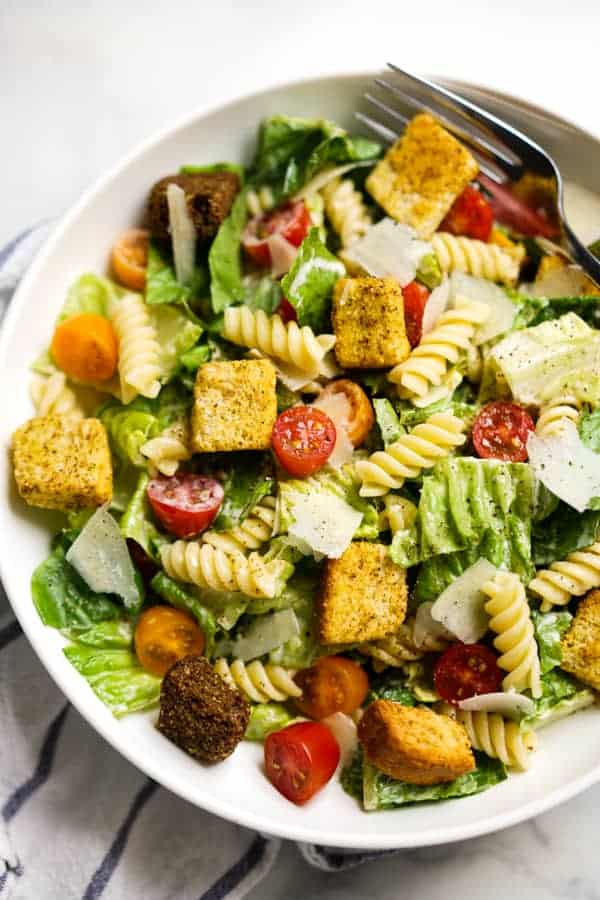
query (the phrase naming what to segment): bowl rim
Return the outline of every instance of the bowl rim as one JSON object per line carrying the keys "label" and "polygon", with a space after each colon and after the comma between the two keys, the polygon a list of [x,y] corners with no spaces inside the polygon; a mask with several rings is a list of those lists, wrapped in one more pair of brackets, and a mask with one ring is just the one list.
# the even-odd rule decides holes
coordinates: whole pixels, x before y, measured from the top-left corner
{"label": "bowl rim", "polygon": [[[277,91],[325,81],[350,81],[374,79],[378,72],[374,70],[351,70],[335,73],[311,74],[292,81],[280,80],[259,89],[216,100],[199,106],[158,130],[121,157],[93,182],[60,218],[49,236],[37,252],[15,292],[0,329],[0,360],[6,352],[10,334],[20,313],[20,309],[39,270],[52,255],[63,234],[86,206],[98,196],[122,170],[176,132],[191,126],[196,121],[244,102],[249,102]],[[5,559],[0,543],[0,576],[13,611],[26,637],[42,665],[69,701],[97,733],[139,770],[186,801],[224,819],[267,835],[312,843],[320,839],[315,827],[290,824],[274,827],[270,821],[206,793],[201,803],[190,798],[161,765],[128,744],[126,733],[121,736],[96,716],[77,695],[75,684],[55,663],[43,639],[43,631],[35,632],[19,614],[19,604],[11,599],[9,561]],[[496,832],[541,814],[577,795],[600,780],[600,762],[587,772],[570,782],[516,808],[473,823],[432,828],[426,837],[404,833],[396,838],[391,834],[365,833],[351,844],[343,830],[327,833],[327,846],[360,850],[416,848],[455,842]],[[453,88],[468,87],[553,119],[557,124],[573,129],[593,140],[600,140],[600,131],[595,134],[553,111],[482,82],[474,82],[448,75],[430,75]]]}

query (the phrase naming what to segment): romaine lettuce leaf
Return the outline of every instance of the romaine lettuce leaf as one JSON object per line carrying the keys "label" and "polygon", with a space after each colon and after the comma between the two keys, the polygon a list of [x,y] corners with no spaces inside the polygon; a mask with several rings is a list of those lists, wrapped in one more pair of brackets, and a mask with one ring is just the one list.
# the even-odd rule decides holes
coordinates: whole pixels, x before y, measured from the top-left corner
{"label": "romaine lettuce leaf", "polygon": [[537,610],[531,610],[531,616],[534,627],[535,636],[538,646],[538,650],[542,676],[560,665],[562,660],[561,639],[565,632],[569,629],[573,616],[567,611],[542,613]]}
{"label": "romaine lettuce leaf", "polygon": [[181,366],[180,357],[191,349],[195,345],[202,334],[203,328],[196,322],[183,310],[172,306],[154,306],[150,311],[151,320],[156,332],[157,338],[161,351],[160,366],[161,370],[160,377],[163,383],[170,381],[177,373]]}
{"label": "romaine lettuce leaf", "polygon": [[271,702],[272,703],[258,704],[252,706],[250,718],[245,735],[245,740],[256,741],[262,741],[271,733],[279,730],[285,727],[293,721],[294,717],[285,706],[279,703]]}
{"label": "romaine lettuce leaf", "polygon": [[533,326],[539,325],[543,322],[558,318],[570,312],[577,314],[580,318],[592,327],[596,329],[600,327],[600,296],[593,296],[567,297],[547,299],[543,298],[527,298],[528,307],[532,312],[530,319],[526,324]]}
{"label": "romaine lettuce leaf", "polygon": [[133,651],[132,629],[122,621],[114,621],[84,630],[74,629],[67,635],[75,641],[64,649],[64,654],[76,669],[88,682],[94,692],[110,709],[117,716],[153,707],[159,702],[161,679],[145,671],[139,664]]}
{"label": "romaine lettuce leaf", "polygon": [[97,594],[92,591],[65,558],[66,542],[58,542],[49,557],[34,570],[31,583],[32,597],[37,610],[44,624],[56,628],[66,628],[74,626],[90,626],[97,623],[122,617],[122,610],[118,604],[106,594]]}
{"label": "romaine lettuce leaf", "polygon": [[270,494],[274,483],[272,462],[270,456],[264,453],[244,451],[240,453],[228,453],[209,461],[205,465],[219,477],[225,493],[224,499],[217,517],[212,525],[215,531],[227,531],[239,525],[249,514],[254,506],[264,497]]}
{"label": "romaine lettuce leaf", "polygon": [[579,434],[584,445],[595,452],[600,454],[600,408],[580,416],[579,427]]}
{"label": "romaine lettuce leaf", "polygon": [[214,163],[201,165],[188,164],[184,165],[180,168],[180,174],[210,174],[225,171],[231,172],[238,175],[241,181],[243,182],[245,175],[243,166],[237,163],[225,162]]}
{"label": "romaine lettuce leaf", "polygon": [[257,278],[247,276],[244,280],[245,293],[244,304],[254,311],[261,309],[268,315],[274,314],[280,305],[283,295],[281,283],[273,278],[269,275],[265,275]]}
{"label": "romaine lettuce leaf", "polygon": [[299,628],[298,633],[283,644],[269,653],[269,661],[276,664],[294,668],[302,668],[310,665],[317,653],[318,644],[314,628],[314,601],[318,585],[316,573],[304,571],[293,575],[287,583],[281,595],[281,608],[288,608],[293,610],[297,620]]}
{"label": "romaine lettuce leaf", "polygon": [[150,558],[157,560],[156,548],[164,539],[158,531],[153,521],[146,491],[149,480],[148,474],[144,472],[139,475],[138,482],[134,492],[122,516],[119,524],[122,535],[127,539],[131,539],[141,546]]}
{"label": "romaine lettuce leaf", "polygon": [[217,625],[214,615],[202,602],[200,598],[192,590],[188,590],[161,571],[152,579],[151,586],[154,592],[162,599],[174,607],[190,614],[195,618],[203,632],[206,640],[206,654],[210,656],[214,642]]}
{"label": "romaine lettuce leaf", "polygon": [[292,267],[281,283],[283,294],[295,309],[300,326],[308,326],[316,333],[328,332],[331,328],[330,311],[334,283],[345,274],[345,267],[327,248],[320,237],[318,228],[311,228],[307,236],[302,243]]}
{"label": "romaine lettuce leaf", "polygon": [[401,424],[397,414],[389,399],[385,398],[374,398],[373,405],[377,424],[379,428],[384,445],[386,446],[396,441],[406,431]]}
{"label": "romaine lettuce leaf", "polygon": [[246,193],[243,189],[235,199],[229,215],[221,225],[209,251],[208,259],[212,308],[214,313],[219,313],[232,304],[243,302],[246,293],[242,278],[241,259],[241,237],[248,217],[246,198]]}
{"label": "romaine lettuce leaf", "polygon": [[431,252],[424,255],[420,260],[417,267],[416,279],[423,284],[430,290],[432,290],[440,285],[442,281],[442,273],[436,253]]}
{"label": "romaine lettuce leaf", "polygon": [[532,537],[532,549],[533,561],[537,567],[548,565],[555,561],[563,559],[570,553],[594,543],[600,530],[600,511],[594,510],[589,510],[579,513],[561,500],[555,511],[541,523],[534,523]]}
{"label": "romaine lettuce leaf", "polygon": [[76,315],[89,313],[109,318],[113,302],[123,294],[124,290],[110,280],[91,273],[86,273],[79,277],[68,290],[67,297],[58,318],[58,322]]}
{"label": "romaine lettuce leaf", "polygon": [[196,267],[193,283],[189,285],[183,285],[177,280],[171,251],[168,245],[151,240],[149,246],[145,298],[147,304],[151,306],[166,304],[179,304],[189,302],[192,297],[199,296],[208,289],[208,274],[205,268],[200,266]]}
{"label": "romaine lettuce leaf", "polygon": [[569,675],[558,668],[554,668],[541,677],[542,690],[542,696],[534,701],[536,706],[535,712],[521,720],[520,727],[524,732],[532,728],[538,730],[594,703],[594,692],[582,685]]}
{"label": "romaine lettuce leaf", "polygon": [[369,681],[370,690],[366,702],[369,703],[379,699],[394,701],[402,705],[411,707],[415,706],[417,701],[415,696],[407,685],[407,679],[406,675],[397,673],[396,671],[388,669],[382,673],[373,676]]}

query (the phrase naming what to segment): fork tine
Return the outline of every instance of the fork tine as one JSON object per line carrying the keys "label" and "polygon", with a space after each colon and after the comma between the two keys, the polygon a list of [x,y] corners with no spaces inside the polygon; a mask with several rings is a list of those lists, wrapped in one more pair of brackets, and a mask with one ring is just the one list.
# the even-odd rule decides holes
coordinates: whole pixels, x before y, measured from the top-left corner
{"label": "fork tine", "polygon": [[516,129],[500,120],[480,107],[449,90],[424,78],[419,77],[388,62],[387,64],[390,69],[418,87],[426,89],[444,109],[459,115],[468,123],[470,119],[475,119],[484,130],[490,132],[508,148],[507,135],[509,135],[511,144],[509,149],[513,150],[517,148],[523,162],[530,157],[532,147],[544,153],[536,144],[528,139]]}
{"label": "fork tine", "polygon": [[495,162],[498,166],[513,169],[521,166],[521,161],[515,154],[502,148],[497,144],[491,143],[481,132],[478,127],[475,131],[471,122],[469,128],[465,128],[446,116],[433,106],[414,98],[396,86],[382,79],[374,79],[377,85],[399,97],[408,106],[418,111],[427,111],[439,120],[447,129],[451,131],[464,143],[476,149],[480,149],[483,154]]}
{"label": "fork tine", "polygon": [[[500,167],[494,167],[479,150],[471,149],[479,164],[481,171],[498,184],[502,184],[508,178]],[[401,133],[388,128],[376,120],[357,112],[355,116],[389,143],[396,140]],[[408,123],[409,119],[371,94],[365,93],[365,99],[380,110],[401,123],[403,127]]]}

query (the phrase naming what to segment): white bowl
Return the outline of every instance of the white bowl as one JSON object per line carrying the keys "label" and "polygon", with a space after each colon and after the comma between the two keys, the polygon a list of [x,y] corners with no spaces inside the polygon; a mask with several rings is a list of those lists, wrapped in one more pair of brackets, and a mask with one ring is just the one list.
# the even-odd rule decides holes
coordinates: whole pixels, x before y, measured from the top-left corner
{"label": "white bowl", "polygon": [[[30,577],[35,566],[46,556],[53,527],[53,515],[28,509],[16,496],[7,452],[0,462],[6,501],[0,510],[0,572],[14,610],[39,658],[58,685],[86,719],[110,743],[147,775],[191,802],[218,815],[266,833],[328,845],[357,848],[397,848],[423,846],[463,839],[500,829],[547,810],[600,779],[599,712],[593,708],[544,731],[531,770],[481,794],[465,799],[372,814],[363,813],[335,780],[303,809],[290,804],[268,784],[261,770],[261,747],[243,743],[231,758],[219,766],[203,767],[163,738],[153,726],[156,714],[136,715],[117,721],[63,656],[61,634],[42,625],[30,597]],[[138,220],[151,183],[183,164],[248,159],[260,118],[273,113],[326,116],[352,128],[352,111],[372,74],[318,79],[271,89],[208,112],[196,114],[145,144],[99,181],[68,214],[38,256],[21,285],[9,311],[0,342],[0,393],[3,405],[0,440],[7,449],[12,431],[33,412],[28,394],[29,363],[48,342],[54,320],[72,280],[83,271],[105,271],[108,249],[117,233]],[[600,151],[595,140],[566,123],[509,98],[462,86],[464,90],[528,130],[557,155],[567,174],[600,191],[600,171],[591,164]]]}

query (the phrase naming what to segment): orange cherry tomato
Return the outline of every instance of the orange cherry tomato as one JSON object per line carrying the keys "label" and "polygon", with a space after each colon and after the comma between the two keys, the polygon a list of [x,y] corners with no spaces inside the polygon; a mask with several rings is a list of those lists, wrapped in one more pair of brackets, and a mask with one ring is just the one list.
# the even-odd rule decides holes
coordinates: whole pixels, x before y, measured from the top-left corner
{"label": "orange cherry tomato", "polygon": [[174,663],[186,656],[203,654],[205,644],[205,636],[193,618],[183,611],[166,606],[159,605],[150,608],[143,612],[138,621],[134,637],[135,650],[140,663],[148,672],[159,677],[164,676]]}
{"label": "orange cherry tomato", "polygon": [[149,232],[144,229],[130,229],[121,234],[113,246],[111,252],[111,269],[117,281],[122,285],[131,290],[140,292],[145,290],[146,282],[146,272],[148,260]]}
{"label": "orange cherry tomato", "polygon": [[356,663],[344,657],[338,656],[320,657],[312,666],[297,673],[294,680],[304,693],[295,702],[300,712],[309,717],[320,720],[337,712],[350,714],[363,704],[369,689],[368,678],[364,670]]}
{"label": "orange cherry tomato", "polygon": [[345,395],[349,402],[351,410],[350,419],[347,428],[348,436],[354,447],[358,447],[363,443],[374,424],[375,419],[373,409],[370,401],[366,394],[360,386],[351,380],[343,378],[332,382],[326,386],[319,396],[321,397],[341,393]]}
{"label": "orange cherry tomato", "polygon": [[109,320],[96,314],[84,313],[65,320],[56,327],[51,346],[51,353],[58,367],[68,375],[76,380],[84,382],[99,382],[109,380],[116,373],[118,358],[118,341],[117,336]]}

